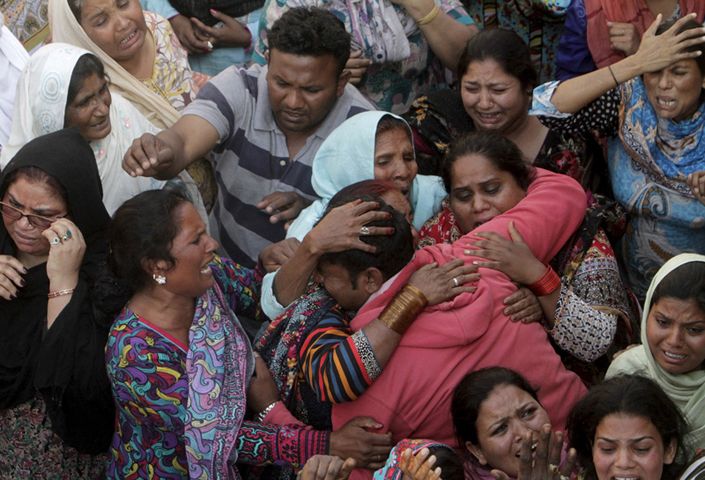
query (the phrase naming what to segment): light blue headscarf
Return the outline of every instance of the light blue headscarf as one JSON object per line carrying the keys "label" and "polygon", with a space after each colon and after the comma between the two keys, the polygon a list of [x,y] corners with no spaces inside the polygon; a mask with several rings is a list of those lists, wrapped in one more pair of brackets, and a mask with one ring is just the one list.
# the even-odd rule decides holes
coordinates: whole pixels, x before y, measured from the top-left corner
{"label": "light blue headscarf", "polygon": [[[312,173],[312,185],[317,194],[322,199],[315,202],[301,213],[287,231],[287,238],[297,237],[300,241],[310,231],[321,216],[331,198],[341,189],[360,181],[374,179],[374,167],[375,145],[377,126],[382,117],[389,115],[406,123],[401,117],[384,111],[368,111],[351,117],[334,130],[320,147],[313,162]],[[441,202],[447,195],[441,181],[440,177],[417,175],[412,183],[410,195],[412,208],[414,212],[414,225],[418,230],[432,216],[441,209]]]}

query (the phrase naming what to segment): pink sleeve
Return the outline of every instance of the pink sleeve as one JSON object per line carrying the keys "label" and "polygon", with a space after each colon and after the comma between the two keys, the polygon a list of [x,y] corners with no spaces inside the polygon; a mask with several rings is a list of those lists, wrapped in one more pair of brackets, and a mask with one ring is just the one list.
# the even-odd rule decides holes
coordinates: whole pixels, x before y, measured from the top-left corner
{"label": "pink sleeve", "polygon": [[514,207],[503,214],[480,226],[458,241],[464,248],[467,244],[467,240],[473,241],[476,233],[486,231],[497,232],[509,240],[508,223],[512,221],[535,256],[542,262],[547,262],[553,258],[570,238],[583,221],[587,205],[586,194],[578,182],[566,175],[558,174],[537,168],[537,176],[527,190],[527,196]]}
{"label": "pink sleeve", "polygon": [[264,418],[262,423],[268,423],[282,425],[289,425],[293,424],[306,427],[306,425],[302,422],[294,417],[288,410],[284,405],[283,402],[278,402],[275,406]]}

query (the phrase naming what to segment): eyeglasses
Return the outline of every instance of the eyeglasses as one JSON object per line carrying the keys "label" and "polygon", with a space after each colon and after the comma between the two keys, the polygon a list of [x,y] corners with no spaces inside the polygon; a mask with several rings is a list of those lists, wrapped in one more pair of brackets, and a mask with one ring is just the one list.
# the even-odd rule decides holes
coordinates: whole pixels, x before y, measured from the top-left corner
{"label": "eyeglasses", "polygon": [[50,218],[31,214],[26,214],[21,210],[15,207],[9,205],[3,202],[0,202],[0,211],[2,215],[15,220],[19,220],[23,217],[27,217],[29,223],[35,227],[44,230],[50,227],[55,220]]}

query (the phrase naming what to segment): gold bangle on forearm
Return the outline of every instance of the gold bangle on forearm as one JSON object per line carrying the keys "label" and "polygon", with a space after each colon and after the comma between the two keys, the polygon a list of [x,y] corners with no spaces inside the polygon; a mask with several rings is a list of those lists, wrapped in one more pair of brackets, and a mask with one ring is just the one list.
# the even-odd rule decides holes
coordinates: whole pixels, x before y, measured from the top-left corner
{"label": "gold bangle on forearm", "polygon": [[439,13],[440,11],[439,6],[434,4],[434,6],[432,10],[426,15],[420,19],[416,21],[416,22],[418,26],[422,26],[427,24],[434,20]]}
{"label": "gold bangle on forearm", "polygon": [[387,305],[378,318],[381,323],[391,330],[401,335],[405,333],[428,302],[423,293],[417,288],[408,284],[401,289]]}

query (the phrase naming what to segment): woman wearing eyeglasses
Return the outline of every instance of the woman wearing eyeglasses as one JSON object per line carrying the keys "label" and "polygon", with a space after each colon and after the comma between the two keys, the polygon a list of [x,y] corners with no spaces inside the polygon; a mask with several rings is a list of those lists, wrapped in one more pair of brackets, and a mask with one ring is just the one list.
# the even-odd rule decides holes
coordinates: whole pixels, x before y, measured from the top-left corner
{"label": "woman wearing eyeglasses", "polygon": [[[101,185],[92,149],[75,128],[69,128],[34,139],[19,151],[4,170],[0,182],[0,328],[0,457],[12,461],[0,461],[0,478],[50,478],[71,479],[104,477],[105,456],[114,426],[114,411],[103,359],[109,325],[115,314],[106,302],[96,299],[104,278],[100,266],[107,256],[108,246],[106,231],[109,216],[102,202]],[[117,310],[124,299],[116,298]]]}

